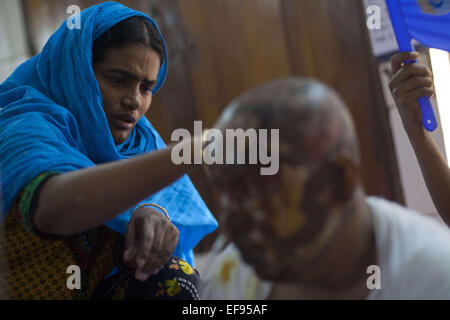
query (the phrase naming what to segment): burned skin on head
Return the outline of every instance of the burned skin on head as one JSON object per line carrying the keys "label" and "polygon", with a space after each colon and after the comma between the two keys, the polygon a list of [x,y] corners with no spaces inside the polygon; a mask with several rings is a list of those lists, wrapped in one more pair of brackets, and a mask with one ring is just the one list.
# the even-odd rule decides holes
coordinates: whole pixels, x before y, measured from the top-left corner
{"label": "burned skin on head", "polygon": [[279,173],[283,182],[280,189],[275,193],[272,194],[269,199],[270,206],[270,210],[273,214],[270,218],[270,223],[276,237],[281,240],[284,240],[293,236],[299,232],[305,225],[308,219],[301,209],[301,205],[304,191],[303,189],[305,180],[307,175],[307,169],[303,167],[292,167],[288,165],[282,165]]}
{"label": "burned skin on head", "polygon": [[[276,175],[269,177],[258,176],[259,172],[251,170],[251,166],[218,166],[214,169],[216,179],[226,193],[230,194],[233,210],[226,224],[237,240],[244,242],[243,250],[254,247],[262,248],[260,260],[268,264],[273,263],[270,270],[258,270],[272,279],[286,272],[292,261],[292,254],[297,253],[295,258],[300,265],[321,253],[328,243],[341,217],[335,214],[341,200],[345,198],[344,192],[338,188],[346,167],[335,163],[336,160],[343,157],[355,165],[359,163],[359,158],[355,134],[351,120],[343,102],[333,91],[320,84],[307,79],[284,79],[261,86],[243,95],[230,104],[229,111],[219,122],[218,128],[236,128],[279,129],[280,170]],[[259,230],[265,237],[255,242],[248,239],[251,228]]]}

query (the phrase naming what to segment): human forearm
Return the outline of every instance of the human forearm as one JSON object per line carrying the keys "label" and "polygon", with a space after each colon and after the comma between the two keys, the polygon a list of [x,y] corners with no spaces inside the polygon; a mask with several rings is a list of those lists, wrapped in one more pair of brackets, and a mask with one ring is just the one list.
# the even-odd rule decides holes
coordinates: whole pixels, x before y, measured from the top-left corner
{"label": "human forearm", "polygon": [[[425,131],[422,125],[422,118],[418,101],[419,97],[430,97],[434,94],[432,74],[428,67],[420,63],[419,54],[414,52],[402,52],[392,55],[391,62],[393,77],[389,85],[400,115],[402,120],[403,126],[408,135],[414,150],[427,186],[436,208],[443,219],[450,225],[450,171],[446,162],[428,132]],[[419,63],[407,63],[416,59]]]}
{"label": "human forearm", "polygon": [[63,235],[71,235],[97,227],[133,206],[147,197],[173,182],[183,175],[192,167],[188,165],[174,165],[171,159],[172,146],[167,148],[126,160],[108,163],[59,175],[52,178],[44,185],[39,196],[38,206],[35,213],[34,219],[37,229],[45,233]]}
{"label": "human forearm", "polygon": [[443,156],[440,152],[429,133],[422,128],[418,130],[408,132],[409,137],[418,161],[425,181],[430,194],[438,212],[444,221],[450,226],[450,170]]}

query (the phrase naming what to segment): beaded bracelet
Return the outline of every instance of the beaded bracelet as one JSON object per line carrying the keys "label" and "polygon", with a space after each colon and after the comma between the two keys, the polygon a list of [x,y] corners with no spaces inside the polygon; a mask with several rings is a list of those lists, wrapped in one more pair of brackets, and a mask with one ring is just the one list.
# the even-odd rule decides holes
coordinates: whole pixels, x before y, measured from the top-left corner
{"label": "beaded bracelet", "polygon": [[170,220],[170,218],[166,210],[161,206],[155,203],[146,203],[139,205],[135,210],[135,211],[141,208],[148,206],[152,206],[157,208],[161,210],[164,214],[167,219]]}

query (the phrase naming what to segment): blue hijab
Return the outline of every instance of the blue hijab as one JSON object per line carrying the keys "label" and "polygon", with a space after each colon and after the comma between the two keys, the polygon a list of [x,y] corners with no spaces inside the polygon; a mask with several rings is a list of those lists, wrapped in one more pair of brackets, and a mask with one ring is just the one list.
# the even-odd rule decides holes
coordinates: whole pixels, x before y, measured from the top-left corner
{"label": "blue hijab", "polygon": [[[140,119],[127,140],[116,147],[102,107],[102,96],[92,68],[92,43],[104,32],[122,20],[135,16],[143,16],[154,25],[163,41],[165,56],[153,93],[157,92],[165,80],[168,66],[167,49],[163,38],[155,22],[146,15],[114,2],[105,2],[82,11],[80,15],[81,21],[81,29],[68,29],[66,22],[51,36],[41,53],[20,65],[8,79],[0,85],[0,150],[1,190],[3,190],[4,213],[0,221],[10,209],[20,190],[41,173],[49,171],[66,172],[94,166],[98,164],[124,159],[165,147],[166,145],[145,116]],[[166,208],[172,221],[180,231],[179,242],[174,254],[193,264],[193,248],[204,236],[217,228],[217,223],[186,174],[177,181],[149,197],[144,202],[154,202]],[[132,212],[139,204],[105,224],[119,233],[124,234]]]}

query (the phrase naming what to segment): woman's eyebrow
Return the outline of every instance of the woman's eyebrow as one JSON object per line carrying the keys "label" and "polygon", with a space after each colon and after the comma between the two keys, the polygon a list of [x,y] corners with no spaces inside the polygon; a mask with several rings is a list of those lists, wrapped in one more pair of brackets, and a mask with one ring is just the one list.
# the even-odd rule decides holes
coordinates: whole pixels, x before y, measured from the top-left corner
{"label": "woman's eyebrow", "polygon": [[[111,72],[119,73],[128,77],[134,80],[136,80],[140,81],[141,79],[141,78],[135,74],[127,70],[119,68],[112,68],[107,70]],[[142,79],[145,82],[150,86],[152,86],[156,85],[157,81],[156,79],[154,80],[150,80],[146,78]]]}

